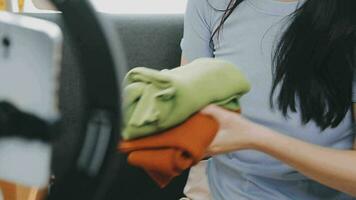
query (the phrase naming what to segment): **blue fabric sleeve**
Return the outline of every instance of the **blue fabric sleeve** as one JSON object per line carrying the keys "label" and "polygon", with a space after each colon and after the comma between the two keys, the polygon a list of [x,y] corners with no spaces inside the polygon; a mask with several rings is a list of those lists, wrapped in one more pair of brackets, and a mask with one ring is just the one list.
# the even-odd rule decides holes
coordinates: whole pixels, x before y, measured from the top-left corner
{"label": "blue fabric sleeve", "polygon": [[212,32],[210,26],[210,19],[209,13],[211,9],[209,9],[209,5],[207,0],[188,0],[187,8],[184,19],[184,35],[181,43],[182,53],[184,58],[190,62],[198,58],[205,57],[213,57],[213,50],[210,46],[210,39]]}

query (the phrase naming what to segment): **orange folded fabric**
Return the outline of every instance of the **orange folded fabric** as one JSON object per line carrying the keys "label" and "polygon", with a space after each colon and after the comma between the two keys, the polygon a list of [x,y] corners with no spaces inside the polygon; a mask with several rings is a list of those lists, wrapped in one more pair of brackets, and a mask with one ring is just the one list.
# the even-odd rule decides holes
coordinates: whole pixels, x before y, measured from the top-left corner
{"label": "orange folded fabric", "polygon": [[136,140],[124,141],[117,147],[121,152],[128,153],[128,163],[137,167],[143,168],[150,177],[162,188],[166,186],[175,176],[177,176],[187,169],[198,163],[204,156],[207,148],[213,140],[218,130],[218,123],[211,117],[198,113],[193,116],[180,125],[176,127],[158,134]]}

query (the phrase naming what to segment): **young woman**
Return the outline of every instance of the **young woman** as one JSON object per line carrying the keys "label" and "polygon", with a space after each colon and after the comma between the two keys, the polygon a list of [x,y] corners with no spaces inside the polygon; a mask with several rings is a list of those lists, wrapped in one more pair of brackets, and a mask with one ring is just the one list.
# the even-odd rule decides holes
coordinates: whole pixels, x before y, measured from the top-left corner
{"label": "young woman", "polygon": [[[352,102],[356,102],[356,85],[352,78],[356,65],[355,59],[356,31],[356,0],[189,0],[185,18],[184,40],[182,40],[183,64],[200,57],[213,57],[230,61],[243,71],[252,84],[252,90],[241,99],[242,116],[214,106],[210,106],[201,111],[216,118],[220,124],[220,130],[208,153],[214,156],[208,161],[205,169],[209,185],[199,184],[200,188],[206,187],[213,200],[287,200],[291,199],[302,200],[349,200],[356,196],[356,151],[354,143],[354,136],[352,110]],[[193,183],[188,181],[189,191]]]}

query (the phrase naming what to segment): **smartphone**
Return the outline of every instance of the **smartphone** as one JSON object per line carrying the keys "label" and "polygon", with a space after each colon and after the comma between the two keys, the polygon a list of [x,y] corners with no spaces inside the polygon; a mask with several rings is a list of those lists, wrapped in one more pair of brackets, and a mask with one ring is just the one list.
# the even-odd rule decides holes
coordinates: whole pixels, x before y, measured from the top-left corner
{"label": "smartphone", "polygon": [[[30,113],[50,123],[59,119],[58,96],[60,65],[62,49],[62,34],[60,28],[56,25],[47,21],[0,11],[0,102],[5,101],[14,105],[23,112]],[[13,138],[0,138],[0,180],[13,182],[28,186],[37,187],[45,187],[48,183],[50,175],[51,153],[52,149],[50,144],[34,140],[29,141],[19,138]]]}

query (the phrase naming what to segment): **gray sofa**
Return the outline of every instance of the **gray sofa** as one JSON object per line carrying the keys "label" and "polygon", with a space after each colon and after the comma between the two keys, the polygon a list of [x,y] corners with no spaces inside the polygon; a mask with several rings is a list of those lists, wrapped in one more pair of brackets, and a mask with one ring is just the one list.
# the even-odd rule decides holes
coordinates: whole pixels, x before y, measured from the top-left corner
{"label": "gray sofa", "polygon": [[[123,50],[125,54],[127,66],[130,68],[138,66],[143,66],[158,69],[178,67],[180,63],[181,51],[179,46],[183,31],[183,15],[121,15],[103,14],[104,20],[110,20],[114,25],[118,36],[121,40]],[[182,196],[182,189],[186,182],[187,172],[177,178],[164,190],[160,190],[142,170],[130,166],[126,163],[120,167],[120,171],[113,171],[112,173],[116,183],[112,185],[106,199],[126,199],[135,200],[152,199],[161,200],[175,200]],[[64,34],[63,55],[62,67],[67,69],[62,74],[62,81],[64,89],[60,95],[64,97],[64,103],[71,103],[71,95],[81,95],[74,93],[80,84],[80,77],[77,77],[78,71],[77,49],[72,48],[71,41],[77,38],[70,38],[61,18],[61,14],[46,14],[26,14],[31,16],[48,20],[57,23],[61,28]],[[78,139],[75,133],[68,132],[72,138],[66,137],[66,141],[61,141],[59,151],[67,151],[72,148],[63,148],[63,146],[75,146]],[[66,160],[70,160],[70,158],[59,156],[69,154],[66,152],[54,158],[55,163],[54,168],[62,169],[66,169]],[[76,110],[67,110],[66,112],[75,115]],[[72,126],[76,126],[76,121],[68,123]],[[133,188],[139,188],[140,192],[131,189]]]}
{"label": "gray sofa", "polygon": [[[180,46],[180,42],[183,32],[183,15],[139,15],[141,14],[135,15],[106,14],[102,14],[104,19],[112,21],[119,36],[124,50],[126,54],[126,59],[128,67],[143,66],[159,69],[176,67],[179,66],[181,53]],[[60,26],[64,34],[64,65],[72,65],[76,64],[75,49],[71,49],[70,44],[71,38],[67,38],[67,31],[65,28],[60,14],[33,13],[35,14],[26,14],[30,16],[48,20],[54,22]]]}

